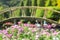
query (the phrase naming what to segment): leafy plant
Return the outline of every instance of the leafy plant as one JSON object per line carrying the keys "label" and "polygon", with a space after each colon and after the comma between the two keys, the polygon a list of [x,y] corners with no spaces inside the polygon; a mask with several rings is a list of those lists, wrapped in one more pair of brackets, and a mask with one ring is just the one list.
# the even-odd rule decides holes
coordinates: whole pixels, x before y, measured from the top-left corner
{"label": "leafy plant", "polygon": [[52,14],[54,13],[50,10],[49,9],[46,15],[46,18],[52,18],[54,16]]}
{"label": "leafy plant", "polygon": [[50,1],[50,0],[46,0],[45,3],[46,8],[48,5],[49,7]]}
{"label": "leafy plant", "polygon": [[34,4],[35,0],[31,0],[32,2],[32,6],[34,6]]}
{"label": "leafy plant", "polygon": [[3,40],[2,35],[1,33],[0,36],[0,40]]}
{"label": "leafy plant", "polygon": [[57,7],[59,7],[60,9],[60,0],[57,0]]}
{"label": "leafy plant", "polygon": [[42,0],[37,0],[37,6],[40,6],[40,1]]}
{"label": "leafy plant", "polygon": [[16,9],[18,10],[12,12],[11,16],[14,17],[19,17],[20,15],[20,9]]}
{"label": "leafy plant", "polygon": [[24,0],[23,2],[25,7],[27,4],[27,0]]}
{"label": "leafy plant", "polygon": [[36,9],[36,15],[34,16],[39,17],[43,17],[44,11],[43,9]]}

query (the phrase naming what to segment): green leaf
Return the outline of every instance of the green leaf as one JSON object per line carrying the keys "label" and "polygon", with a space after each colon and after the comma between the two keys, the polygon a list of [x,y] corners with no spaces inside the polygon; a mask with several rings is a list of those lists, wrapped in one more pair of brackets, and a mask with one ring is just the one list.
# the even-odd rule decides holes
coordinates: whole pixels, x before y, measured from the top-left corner
{"label": "green leaf", "polygon": [[0,40],[3,40],[1,33],[0,35]]}
{"label": "green leaf", "polygon": [[32,6],[34,6],[34,4],[35,0],[31,0],[32,2]]}
{"label": "green leaf", "polygon": [[25,7],[27,4],[27,0],[24,0],[23,2]]}
{"label": "green leaf", "polygon": [[46,18],[52,18],[52,15],[53,13],[50,9],[47,13]]}
{"label": "green leaf", "polygon": [[42,0],[37,0],[37,5],[38,7],[40,5],[40,1]]}
{"label": "green leaf", "polygon": [[39,9],[36,10],[36,15],[34,16],[39,17],[43,17],[44,11],[45,10]]}
{"label": "green leaf", "polygon": [[46,0],[45,5],[46,7],[49,6],[50,2],[50,0]]}
{"label": "green leaf", "polygon": [[12,17],[19,17],[20,15],[20,9],[16,9],[18,10],[12,12]]}
{"label": "green leaf", "polygon": [[3,10],[3,6],[0,6],[0,11]]}

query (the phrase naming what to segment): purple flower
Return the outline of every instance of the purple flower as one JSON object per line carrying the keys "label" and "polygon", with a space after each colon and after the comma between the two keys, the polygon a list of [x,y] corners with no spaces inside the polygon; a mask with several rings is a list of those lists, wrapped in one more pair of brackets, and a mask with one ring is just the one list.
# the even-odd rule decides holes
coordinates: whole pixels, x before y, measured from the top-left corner
{"label": "purple flower", "polygon": [[2,34],[2,30],[0,30],[0,34]]}
{"label": "purple flower", "polygon": [[7,34],[5,35],[9,38],[12,38],[12,34]]}
{"label": "purple flower", "polygon": [[3,35],[4,34],[7,34],[8,33],[7,30],[2,30]]}
{"label": "purple flower", "polygon": [[33,30],[32,30],[33,33],[37,31]]}
{"label": "purple flower", "polygon": [[20,22],[18,22],[18,25],[22,23]]}
{"label": "purple flower", "polygon": [[26,23],[23,25],[27,27],[28,26],[29,28],[30,25]]}
{"label": "purple flower", "polygon": [[8,25],[12,25],[12,23],[11,22],[7,22],[4,24]]}
{"label": "purple flower", "polygon": [[21,27],[17,30],[20,32],[24,31],[23,30],[23,28]]}
{"label": "purple flower", "polygon": [[48,32],[45,33],[47,34],[45,35],[50,36],[50,33]]}
{"label": "purple flower", "polygon": [[35,28],[36,26],[34,24],[30,24],[30,27]]}
{"label": "purple flower", "polygon": [[41,33],[43,35],[50,36],[50,33],[45,31]]}
{"label": "purple flower", "polygon": [[21,26],[15,25],[11,26],[13,28],[17,28],[17,29]]}
{"label": "purple flower", "polygon": [[55,31],[51,34],[54,36],[58,35],[60,33]]}
{"label": "purple flower", "polygon": [[53,29],[49,30],[53,33],[55,30],[56,29]]}
{"label": "purple flower", "polygon": [[52,27],[49,23],[49,25],[47,25],[47,28],[50,29]]}

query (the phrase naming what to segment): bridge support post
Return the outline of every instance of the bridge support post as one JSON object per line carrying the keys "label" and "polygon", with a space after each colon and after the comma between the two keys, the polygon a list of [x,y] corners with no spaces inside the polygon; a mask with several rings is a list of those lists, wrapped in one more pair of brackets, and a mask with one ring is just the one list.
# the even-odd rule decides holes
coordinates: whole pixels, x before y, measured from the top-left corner
{"label": "bridge support post", "polygon": [[41,21],[41,28],[43,26],[42,19]]}
{"label": "bridge support post", "polygon": [[16,19],[14,19],[14,24],[16,24]]}

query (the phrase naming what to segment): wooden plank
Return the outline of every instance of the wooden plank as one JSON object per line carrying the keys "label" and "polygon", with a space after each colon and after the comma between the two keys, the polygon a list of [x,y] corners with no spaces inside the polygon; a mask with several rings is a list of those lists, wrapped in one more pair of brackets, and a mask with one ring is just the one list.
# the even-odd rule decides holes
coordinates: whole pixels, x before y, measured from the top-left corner
{"label": "wooden plank", "polygon": [[32,20],[30,19],[35,20],[45,20],[51,23],[54,23],[60,25],[59,23],[53,20],[40,17],[39,18],[35,17],[26,16],[28,17],[24,16],[26,17],[13,17],[5,19],[0,21],[0,23],[4,21],[6,21],[12,19],[25,19]]}
{"label": "wooden plank", "polygon": [[54,12],[60,13],[60,11],[59,11],[52,9],[57,7],[45,7],[33,6],[19,6],[19,7],[15,7],[7,8],[5,9],[0,11],[0,15],[1,14],[3,13],[11,10],[12,11],[17,9],[18,8],[18,9],[25,8],[33,8],[44,9],[52,10]]}

